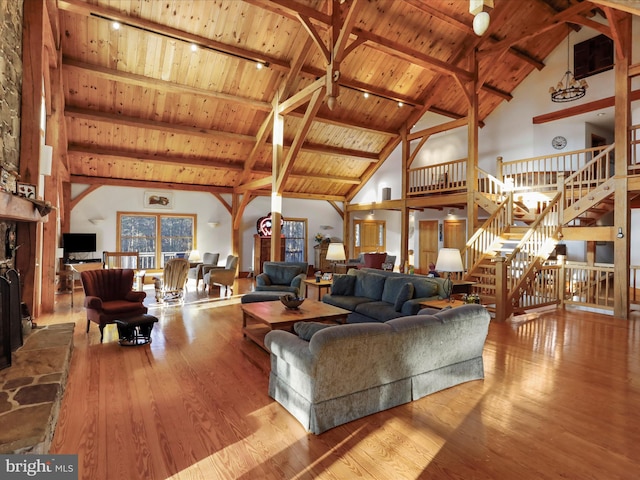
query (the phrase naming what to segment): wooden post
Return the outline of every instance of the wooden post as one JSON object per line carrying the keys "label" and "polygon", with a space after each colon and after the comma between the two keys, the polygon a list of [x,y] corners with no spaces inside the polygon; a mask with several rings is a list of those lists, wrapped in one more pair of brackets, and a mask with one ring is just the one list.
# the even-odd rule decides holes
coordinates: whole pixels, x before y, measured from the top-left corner
{"label": "wooden post", "polygon": [[495,299],[496,305],[495,319],[498,321],[505,321],[510,313],[510,309],[507,303],[507,276],[505,258],[501,256],[495,258],[496,276],[496,295]]}

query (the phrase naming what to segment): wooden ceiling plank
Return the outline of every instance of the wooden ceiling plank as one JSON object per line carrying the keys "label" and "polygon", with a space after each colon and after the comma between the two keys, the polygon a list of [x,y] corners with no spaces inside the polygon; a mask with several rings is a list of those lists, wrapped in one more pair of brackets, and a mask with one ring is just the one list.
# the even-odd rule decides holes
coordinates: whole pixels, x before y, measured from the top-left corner
{"label": "wooden ceiling plank", "polygon": [[103,122],[131,127],[136,127],[153,129],[162,131],[168,133],[174,133],[209,138],[225,138],[240,142],[251,143],[255,142],[255,137],[250,135],[246,135],[183,125],[178,125],[165,122],[151,121],[138,118],[130,117],[75,107],[67,106],[65,109],[65,116],[80,118],[87,120]]}
{"label": "wooden ceiling plank", "polygon": [[63,57],[63,68],[68,71],[83,71],[89,74],[93,74],[100,78],[122,83],[136,85],[145,88],[152,88],[167,93],[182,93],[193,94],[236,104],[246,105],[254,109],[262,111],[268,111],[272,108],[269,103],[249,98],[236,96],[176,83],[141,75],[134,74],[93,65]]}
{"label": "wooden ceiling plank", "polygon": [[167,26],[158,24],[138,17],[127,16],[116,10],[82,2],[78,0],[58,0],[58,9],[86,16],[92,16],[109,20],[116,20],[125,25],[177,39],[190,43],[194,43],[221,53],[243,58],[248,61],[266,64],[271,68],[285,71],[289,69],[288,63],[278,58],[261,53],[222,43]]}

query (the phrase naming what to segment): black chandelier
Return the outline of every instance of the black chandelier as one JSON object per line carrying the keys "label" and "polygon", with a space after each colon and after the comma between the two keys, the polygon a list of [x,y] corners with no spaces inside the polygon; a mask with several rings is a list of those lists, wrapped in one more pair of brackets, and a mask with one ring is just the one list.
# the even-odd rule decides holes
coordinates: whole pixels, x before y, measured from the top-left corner
{"label": "black chandelier", "polygon": [[552,102],[560,103],[567,102],[579,99],[585,96],[588,86],[587,82],[583,79],[578,82],[575,78],[569,67],[569,57],[570,53],[569,38],[569,34],[567,37],[567,70],[561,79],[555,87],[550,87],[549,92],[551,95]]}

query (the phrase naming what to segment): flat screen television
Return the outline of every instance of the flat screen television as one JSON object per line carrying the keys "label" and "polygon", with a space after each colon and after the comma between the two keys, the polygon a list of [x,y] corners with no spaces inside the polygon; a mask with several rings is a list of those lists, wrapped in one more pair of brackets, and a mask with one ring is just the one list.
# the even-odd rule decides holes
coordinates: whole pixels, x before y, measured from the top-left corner
{"label": "flat screen television", "polygon": [[96,252],[96,233],[63,233],[63,248],[65,253]]}

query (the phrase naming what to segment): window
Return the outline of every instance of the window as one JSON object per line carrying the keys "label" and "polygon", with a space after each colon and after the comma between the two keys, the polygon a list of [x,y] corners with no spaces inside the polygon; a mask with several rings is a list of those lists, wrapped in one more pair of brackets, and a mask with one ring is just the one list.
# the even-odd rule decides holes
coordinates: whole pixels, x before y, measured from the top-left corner
{"label": "window", "polygon": [[140,268],[148,270],[162,269],[166,261],[177,256],[187,256],[194,246],[196,215],[163,215],[128,213],[118,213],[118,243],[120,251],[129,252],[137,251],[140,255]]}
{"label": "window", "polygon": [[307,219],[285,219],[281,231],[285,238],[285,256],[284,261],[295,262],[306,262],[307,257],[306,252],[307,224]]}

